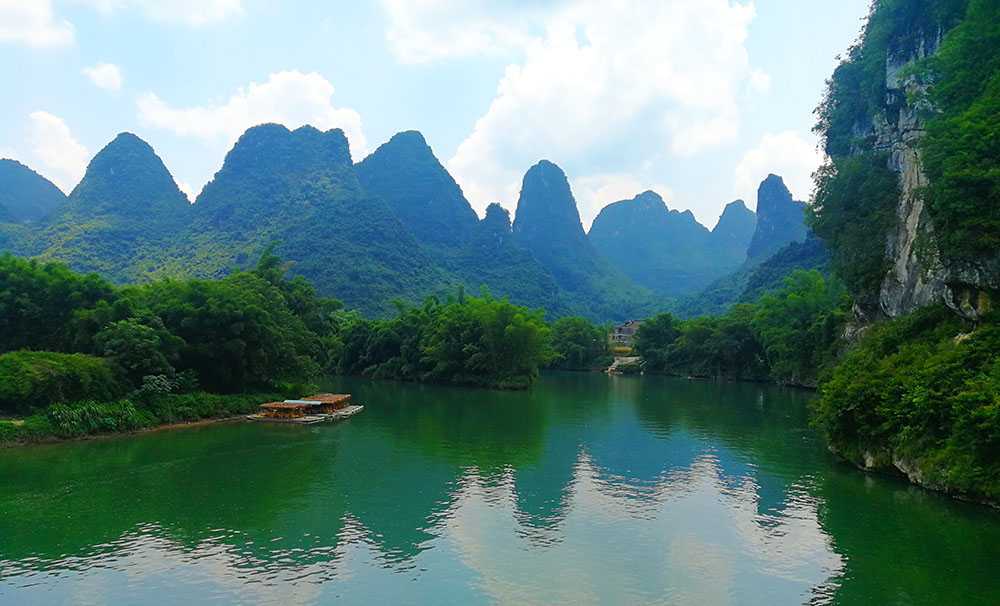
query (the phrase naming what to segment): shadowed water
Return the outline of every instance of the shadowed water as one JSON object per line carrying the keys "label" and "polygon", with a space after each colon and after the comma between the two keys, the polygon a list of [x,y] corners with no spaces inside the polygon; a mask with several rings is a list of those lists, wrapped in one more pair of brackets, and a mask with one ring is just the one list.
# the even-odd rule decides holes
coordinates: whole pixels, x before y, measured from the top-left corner
{"label": "shadowed water", "polygon": [[657,378],[614,378],[593,374],[548,375],[530,392],[498,392],[348,380],[330,387],[352,391],[366,411],[339,425],[302,427],[237,422],[130,437],[0,450],[0,604],[283,604],[341,603],[474,604],[484,603],[605,604],[1000,604],[1000,513],[942,498],[890,478],[867,476],[833,460],[806,422],[809,393],[748,384],[719,384]]}

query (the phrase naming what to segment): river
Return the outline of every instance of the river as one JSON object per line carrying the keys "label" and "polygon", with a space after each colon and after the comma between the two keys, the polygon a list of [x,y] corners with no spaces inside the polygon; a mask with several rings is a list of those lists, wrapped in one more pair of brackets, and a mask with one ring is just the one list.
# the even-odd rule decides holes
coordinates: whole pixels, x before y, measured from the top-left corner
{"label": "river", "polygon": [[656,377],[609,377],[597,374],[552,374],[524,393],[343,380],[329,387],[350,390],[366,409],[338,426],[288,426],[237,422],[88,441],[0,450],[0,604],[538,604],[906,604],[1000,604],[1000,512],[944,498],[893,478],[867,475],[836,461],[808,425],[808,392],[751,384],[698,382]]}

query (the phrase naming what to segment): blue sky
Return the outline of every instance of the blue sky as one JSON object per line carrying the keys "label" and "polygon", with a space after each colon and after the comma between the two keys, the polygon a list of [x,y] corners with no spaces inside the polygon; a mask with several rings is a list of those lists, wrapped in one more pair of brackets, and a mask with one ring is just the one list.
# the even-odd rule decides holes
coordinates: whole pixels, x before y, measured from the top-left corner
{"label": "blue sky", "polygon": [[152,144],[183,188],[195,194],[218,169],[227,150],[245,128],[266,121],[345,128],[357,161],[399,130],[420,129],[480,213],[493,200],[513,209],[523,171],[543,157],[562,165],[571,180],[586,226],[603,205],[654,188],[673,209],[690,209],[710,227],[726,203],[741,196],[753,207],[756,184],[769,172],[781,173],[797,198],[809,196],[809,174],[820,160],[810,128],[825,78],[859,31],[869,0],[600,0],[549,0],[529,3],[512,0],[373,0],[369,2],[239,0],[0,0],[0,68],[9,78],[0,102],[0,156],[19,159],[70,191],[89,159],[120,131],[134,132]]}

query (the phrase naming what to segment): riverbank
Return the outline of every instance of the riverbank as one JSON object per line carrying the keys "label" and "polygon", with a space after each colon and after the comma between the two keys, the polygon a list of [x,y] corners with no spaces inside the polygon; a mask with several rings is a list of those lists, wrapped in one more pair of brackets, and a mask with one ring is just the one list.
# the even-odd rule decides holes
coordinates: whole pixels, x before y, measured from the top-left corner
{"label": "riverbank", "polygon": [[232,420],[254,411],[260,403],[282,398],[277,394],[263,393],[225,395],[197,392],[186,394],[164,394],[140,403],[126,399],[108,403],[86,402],[53,405],[45,410],[23,418],[0,420],[0,448],[30,444],[47,443],[112,435],[151,432]]}

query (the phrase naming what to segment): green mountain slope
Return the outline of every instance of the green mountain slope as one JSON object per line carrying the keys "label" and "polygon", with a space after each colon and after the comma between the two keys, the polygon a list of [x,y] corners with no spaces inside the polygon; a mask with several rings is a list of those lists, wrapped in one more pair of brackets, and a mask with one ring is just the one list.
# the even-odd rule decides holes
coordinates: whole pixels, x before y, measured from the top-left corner
{"label": "green mountain slope", "polygon": [[0,159],[0,221],[22,223],[39,221],[66,202],[66,195],[52,183],[28,167],[14,160],[8,159]]}
{"label": "green mountain slope", "polygon": [[362,185],[369,194],[382,198],[419,241],[429,245],[457,246],[462,244],[477,223],[478,218],[455,181],[434,155],[421,134],[415,131],[405,131],[397,134],[356,166],[358,177]]}
{"label": "green mountain slope", "polygon": [[309,126],[290,131],[281,125],[269,124],[249,129],[228,153],[223,166],[195,201],[192,224],[171,252],[164,268],[165,273],[221,276],[236,267],[249,266],[270,244],[277,244],[276,253],[292,263],[291,272],[311,280],[321,294],[334,295],[366,313],[379,314],[390,312],[393,298],[416,300],[444,289],[455,280],[439,268],[382,199],[370,196],[362,189],[351,162],[346,138],[340,129],[323,132]]}
{"label": "green mountain slope", "polygon": [[604,319],[620,319],[643,315],[655,306],[655,297],[647,290],[637,285],[599,254],[584,232],[576,204],[565,175],[559,167],[543,159],[528,170],[523,179],[513,230],[515,242],[529,251],[550,274],[562,291],[561,298],[565,307],[588,316]]}
{"label": "green mountain slope", "polygon": [[743,262],[754,224],[754,215],[740,203],[728,205],[715,231],[710,231],[699,223],[691,212],[670,210],[660,196],[648,190],[632,199],[609,204],[597,216],[588,235],[596,250],[637,283],[665,296],[678,296],[699,290],[715,279],[735,269]]}
{"label": "green mountain slope", "polygon": [[163,249],[171,244],[190,219],[190,205],[159,158],[147,143],[130,133],[121,133],[92,159],[82,180],[70,195],[68,201],[44,221],[36,237],[35,250],[43,259],[64,261],[73,269],[83,272],[98,272],[118,282],[140,280],[157,270]]}
{"label": "green mountain slope", "polygon": [[759,185],[757,197],[757,221],[755,231],[747,252],[747,259],[752,263],[762,262],[790,243],[803,241],[807,233],[804,211],[805,203],[793,200],[781,177],[771,174]]}

